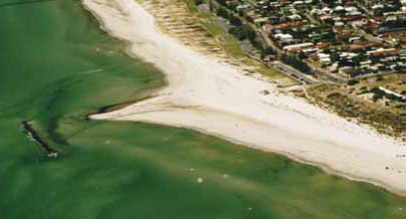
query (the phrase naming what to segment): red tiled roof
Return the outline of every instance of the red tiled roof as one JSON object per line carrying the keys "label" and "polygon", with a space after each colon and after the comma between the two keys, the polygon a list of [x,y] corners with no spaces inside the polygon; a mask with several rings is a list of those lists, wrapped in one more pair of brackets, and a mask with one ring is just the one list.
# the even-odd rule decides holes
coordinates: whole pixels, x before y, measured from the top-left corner
{"label": "red tiled roof", "polygon": [[316,47],[320,48],[324,48],[328,47],[328,44],[322,43],[318,43],[317,42]]}
{"label": "red tiled roof", "polygon": [[370,55],[375,56],[382,55],[397,54],[399,50],[397,49],[389,49],[391,50],[377,51],[370,53]]}
{"label": "red tiled roof", "polygon": [[379,25],[377,23],[369,22],[363,27],[370,29],[368,28],[377,28]]}
{"label": "red tiled roof", "polygon": [[364,49],[368,46],[360,44],[352,44],[348,46],[347,45],[347,49],[351,50],[355,50]]}
{"label": "red tiled roof", "polygon": [[406,34],[406,30],[402,30],[404,31],[394,31],[380,34],[380,36],[385,37],[391,36],[394,35],[402,34]]}
{"label": "red tiled roof", "polygon": [[346,3],[345,1],[345,6],[354,6],[355,4],[355,2],[351,1],[347,1]]}
{"label": "red tiled roof", "polygon": [[282,29],[282,28],[297,27],[302,25],[302,23],[300,22],[289,22],[285,23],[279,24],[278,23],[277,28]]}
{"label": "red tiled roof", "polygon": [[373,19],[376,21],[383,21],[384,19],[384,17],[374,17]]}

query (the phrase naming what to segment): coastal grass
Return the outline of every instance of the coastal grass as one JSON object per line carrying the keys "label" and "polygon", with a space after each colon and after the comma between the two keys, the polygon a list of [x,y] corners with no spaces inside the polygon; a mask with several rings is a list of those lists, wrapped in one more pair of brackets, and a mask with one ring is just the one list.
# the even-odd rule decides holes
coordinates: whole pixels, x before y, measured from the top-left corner
{"label": "coastal grass", "polygon": [[224,33],[220,27],[211,19],[210,18],[211,14],[209,14],[209,17],[203,17],[206,18],[208,19],[202,19],[201,22],[201,23],[208,33],[209,33],[214,37],[216,37],[220,36]]}
{"label": "coastal grass", "polygon": [[222,48],[228,53],[232,56],[236,58],[247,57],[238,44],[232,37],[229,37],[229,34],[224,32],[215,20],[217,18],[212,13],[206,12],[200,12],[195,4],[193,0],[183,0],[187,6],[188,9],[192,16],[196,16],[206,31],[213,37],[217,39],[221,38],[224,39],[228,39],[225,41],[220,41],[219,43]]}
{"label": "coastal grass", "polygon": [[[192,218],[196,219],[203,218],[279,218],[283,219],[330,218],[394,219],[406,217],[406,200],[374,186],[329,175],[315,167],[304,165],[274,154],[231,143],[221,139],[184,129],[138,123],[89,121],[85,116],[105,106],[139,100],[147,95],[149,90],[163,86],[163,76],[151,65],[129,58],[124,52],[125,44],[111,38],[100,30],[98,22],[76,1],[57,0],[36,3],[20,4],[27,1],[13,0],[11,6],[0,8],[0,39],[1,43],[0,64],[2,82],[0,98],[0,214],[2,219],[28,218],[33,219],[56,218],[60,219],[83,218]],[[58,159],[47,158],[38,145],[28,139],[20,126],[21,120],[30,120],[43,139],[60,152]]]}
{"label": "coastal grass", "polygon": [[199,13],[196,15],[200,18],[212,18],[212,17],[211,13],[203,12]]}
{"label": "coastal grass", "polygon": [[204,28],[212,37],[216,38],[219,44],[224,50],[226,53],[234,58],[238,59],[244,63],[251,66],[255,66],[259,68],[258,72],[262,73],[263,75],[279,81],[287,86],[290,86],[299,84],[298,82],[286,76],[282,73],[271,68],[265,67],[264,65],[252,60],[253,59],[248,58],[246,53],[242,50],[237,39],[236,39],[229,34],[223,31],[219,24],[215,21],[217,18],[213,13],[205,12],[200,12],[195,4],[193,0],[183,0],[187,6],[188,9],[191,14],[197,17]]}
{"label": "coastal grass", "polygon": [[232,56],[232,57],[237,58],[246,58],[246,56],[244,52],[241,49],[238,44],[237,44],[233,42],[226,42],[228,43],[223,43],[222,46],[226,52]]}
{"label": "coastal grass", "polygon": [[195,0],[183,0],[181,1],[185,2],[186,5],[189,11],[194,14],[199,13],[199,10],[198,10],[196,5],[194,1]]}

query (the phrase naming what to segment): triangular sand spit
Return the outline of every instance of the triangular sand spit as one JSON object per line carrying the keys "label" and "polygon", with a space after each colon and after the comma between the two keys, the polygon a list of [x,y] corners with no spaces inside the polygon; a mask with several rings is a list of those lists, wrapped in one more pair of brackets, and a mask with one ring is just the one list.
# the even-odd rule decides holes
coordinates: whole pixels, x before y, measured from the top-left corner
{"label": "triangular sand spit", "polygon": [[[92,119],[134,121],[161,124],[177,127],[183,127],[225,138],[231,141],[285,155],[300,161],[314,164],[336,174],[382,186],[400,195],[406,195],[406,160],[395,156],[406,153],[406,148],[393,139],[378,134],[370,129],[348,121],[333,114],[309,104],[302,100],[287,96],[278,92],[274,85],[254,77],[245,75],[241,69],[226,63],[220,58],[203,54],[186,47],[176,40],[160,32],[154,23],[154,19],[140,4],[132,0],[83,0],[84,5],[101,21],[103,28],[113,36],[129,42],[131,54],[154,65],[164,73],[168,84],[151,98],[113,112],[91,116]],[[264,90],[270,91],[268,95],[264,95]]]}

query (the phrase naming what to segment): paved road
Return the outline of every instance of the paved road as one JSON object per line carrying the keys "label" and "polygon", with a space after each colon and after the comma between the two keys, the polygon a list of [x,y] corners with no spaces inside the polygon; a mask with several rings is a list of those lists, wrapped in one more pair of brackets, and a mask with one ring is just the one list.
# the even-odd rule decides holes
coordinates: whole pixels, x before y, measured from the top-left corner
{"label": "paved road", "polygon": [[347,83],[347,80],[342,78],[339,76],[335,76],[325,70],[324,70],[317,68],[313,68],[313,73],[326,79],[333,83],[340,84]]}
{"label": "paved road", "polygon": [[264,31],[260,31],[260,34],[264,40],[268,45],[269,46],[270,46],[277,55],[283,55],[284,53],[269,37],[268,32]]}
{"label": "paved road", "polygon": [[[316,84],[320,82],[311,78],[305,74],[293,68],[278,61],[274,61],[272,67],[298,82],[302,84]],[[279,56],[285,53],[269,38],[267,31],[261,31],[254,25],[247,21],[244,17],[240,17],[243,23],[250,25],[257,33],[267,45],[271,47]],[[229,26],[225,20],[221,18],[216,17],[216,21],[223,31],[228,32]],[[323,72],[314,72],[317,74],[323,74],[323,76],[334,83],[344,83],[341,80]],[[220,5],[215,1],[213,1],[217,9]]]}
{"label": "paved road", "polygon": [[278,61],[275,61],[271,64],[273,64],[273,68],[285,74],[286,75],[302,84],[314,84],[319,83],[319,82],[313,79],[312,79],[305,74],[297,70]]}

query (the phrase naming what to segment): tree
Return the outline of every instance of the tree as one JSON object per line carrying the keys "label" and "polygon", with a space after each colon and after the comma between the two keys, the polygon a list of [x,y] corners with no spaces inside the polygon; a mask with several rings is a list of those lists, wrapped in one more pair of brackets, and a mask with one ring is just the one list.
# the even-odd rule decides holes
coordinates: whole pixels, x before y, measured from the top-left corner
{"label": "tree", "polygon": [[358,56],[355,56],[352,60],[355,66],[360,66],[361,61],[362,63],[363,58],[363,56],[362,58],[359,54]]}
{"label": "tree", "polygon": [[241,19],[233,15],[231,15],[230,18],[230,24],[236,26],[240,26],[242,25],[242,21],[240,20]]}
{"label": "tree", "polygon": [[237,26],[230,29],[229,32],[229,33],[233,35],[237,38],[242,41],[243,40],[248,39],[252,42],[255,40],[256,36],[256,34],[254,30],[248,25],[240,25],[242,26]]}
{"label": "tree", "polygon": [[353,80],[350,80],[346,83],[350,86],[351,86],[355,85],[359,83],[359,80],[351,79]]}
{"label": "tree", "polygon": [[246,39],[246,36],[243,31],[241,27],[234,27],[230,29],[229,32],[230,34],[234,35],[237,39],[241,41]]}
{"label": "tree", "polygon": [[252,42],[256,39],[257,35],[255,31],[254,30],[250,28],[251,29],[247,30],[247,38]]}
{"label": "tree", "polygon": [[227,6],[227,0],[217,0],[217,1],[220,5]]}
{"label": "tree", "polygon": [[286,55],[283,55],[281,58],[282,62],[286,63],[286,64],[290,65],[295,68],[304,73],[309,74],[311,73],[311,69],[306,62],[301,61],[294,57]]}
{"label": "tree", "polygon": [[306,58],[307,57],[303,51],[301,51],[297,54],[297,58],[300,60],[302,60]]}
{"label": "tree", "polygon": [[229,13],[225,8],[221,7],[219,8],[218,8],[216,12],[217,16],[223,17],[224,18],[229,19]]}
{"label": "tree", "polygon": [[377,9],[374,11],[374,15],[378,17],[382,17],[384,13],[385,12],[381,9]]}
{"label": "tree", "polygon": [[263,51],[263,47],[261,43],[262,42],[259,42],[256,38],[250,41],[253,46],[261,51]]}
{"label": "tree", "polygon": [[323,51],[323,53],[330,54],[331,52],[332,51],[328,48],[325,48]]}
{"label": "tree", "polygon": [[202,0],[194,0],[195,5],[199,5],[204,3],[204,1]]}
{"label": "tree", "polygon": [[330,55],[331,62],[336,62],[340,61],[340,55],[337,53],[335,52]]}
{"label": "tree", "polygon": [[251,23],[254,23],[254,19],[250,16],[245,16],[246,20]]}
{"label": "tree", "polygon": [[272,48],[268,46],[268,48],[267,46],[264,50],[264,54],[266,55],[270,55],[275,53],[274,52]]}

